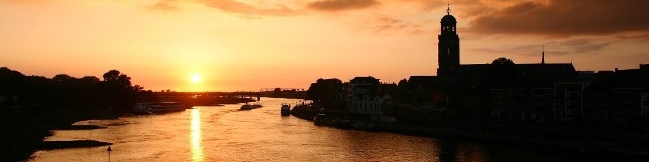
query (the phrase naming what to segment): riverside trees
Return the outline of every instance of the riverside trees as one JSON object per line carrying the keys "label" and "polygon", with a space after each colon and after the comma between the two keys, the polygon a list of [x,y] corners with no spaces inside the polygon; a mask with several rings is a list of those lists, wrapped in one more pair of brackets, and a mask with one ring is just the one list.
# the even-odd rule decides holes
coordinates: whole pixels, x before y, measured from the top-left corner
{"label": "riverside trees", "polygon": [[[103,80],[93,76],[86,76],[81,78],[77,78],[64,74],[57,75],[50,79],[40,76],[26,76],[19,72],[10,69],[6,67],[0,67],[0,107],[21,107],[22,109],[41,110],[71,110],[85,112],[92,112],[115,111],[119,112],[130,111],[134,103],[140,98],[155,99],[149,91],[143,91],[143,87],[138,85],[132,85],[130,79],[127,75],[116,70],[110,70],[103,75]],[[142,98],[146,94],[148,95]]]}
{"label": "riverside trees", "polygon": [[343,85],[342,81],[336,78],[324,79],[321,78],[316,81],[316,83],[312,83],[306,93],[307,94],[307,98],[313,100],[315,104],[318,104],[327,108],[341,108],[340,103],[336,100],[336,96],[340,94],[343,89]]}

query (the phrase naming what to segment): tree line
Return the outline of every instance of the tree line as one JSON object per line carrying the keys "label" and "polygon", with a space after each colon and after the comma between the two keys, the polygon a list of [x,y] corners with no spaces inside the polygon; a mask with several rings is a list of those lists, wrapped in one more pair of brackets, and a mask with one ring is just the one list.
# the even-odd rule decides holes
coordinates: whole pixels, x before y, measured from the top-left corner
{"label": "tree line", "polygon": [[130,77],[123,73],[117,70],[110,70],[104,74],[102,79],[92,76],[85,76],[81,78],[77,78],[64,74],[59,74],[51,78],[47,78],[42,76],[27,76],[17,71],[4,67],[0,67],[0,107],[17,109],[34,110],[70,110],[82,112],[103,112],[107,111],[122,112],[127,112],[132,110],[135,103],[139,101],[147,101],[156,100],[156,97],[151,90],[145,91],[141,85],[132,85]]}

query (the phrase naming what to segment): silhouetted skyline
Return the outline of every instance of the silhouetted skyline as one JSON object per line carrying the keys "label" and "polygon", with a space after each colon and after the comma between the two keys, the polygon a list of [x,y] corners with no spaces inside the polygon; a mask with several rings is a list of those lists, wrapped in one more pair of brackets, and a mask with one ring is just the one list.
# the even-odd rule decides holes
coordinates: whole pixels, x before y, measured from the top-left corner
{"label": "silhouetted skyline", "polygon": [[[439,31],[439,18],[446,14],[448,0],[383,1],[379,0],[304,0],[280,2],[264,2],[248,0],[225,0],[221,1],[189,0],[99,1],[46,0],[42,1],[10,0],[0,2],[0,61],[0,65],[28,74],[50,77],[64,73],[74,77],[99,76],[108,69],[117,69],[134,77],[133,83],[153,90],[204,91],[253,90],[276,87],[304,87],[310,82],[320,77],[350,79],[356,76],[374,76],[388,82],[394,82],[415,75],[437,75],[437,35]],[[540,63],[541,47],[545,46],[545,62],[572,62],[577,70],[607,70],[636,68],[638,64],[648,63],[649,21],[642,16],[649,14],[646,8],[649,2],[630,0],[613,1],[585,0],[575,1],[547,0],[519,1],[477,0],[473,1],[450,1],[451,14],[458,18],[457,28],[462,44],[459,49],[462,53],[460,64],[482,64],[491,62],[494,58],[507,57],[518,63]],[[191,82],[197,74],[201,78],[201,82]]]}

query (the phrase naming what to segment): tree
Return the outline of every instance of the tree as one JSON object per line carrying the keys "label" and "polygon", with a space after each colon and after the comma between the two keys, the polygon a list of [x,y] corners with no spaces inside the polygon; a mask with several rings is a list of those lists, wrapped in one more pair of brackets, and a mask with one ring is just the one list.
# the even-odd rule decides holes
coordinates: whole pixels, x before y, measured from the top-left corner
{"label": "tree", "polygon": [[498,58],[492,61],[492,65],[497,65],[510,66],[515,65],[513,61],[510,59],[503,57],[499,57],[501,58]]}
{"label": "tree", "polygon": [[7,95],[11,94],[18,93],[22,90],[20,89],[26,88],[24,84],[24,79],[27,77],[21,73],[17,71],[12,70],[6,67],[1,67],[0,70],[0,95]]}
{"label": "tree", "polygon": [[493,88],[501,88],[509,86],[511,86],[518,77],[518,69],[516,69],[515,63],[510,59],[508,59],[504,57],[500,57],[492,61],[492,64],[490,64],[489,78],[490,82],[490,86]]}
{"label": "tree", "polygon": [[64,83],[65,82],[70,82],[76,79],[76,78],[70,76],[66,74],[59,74],[55,76],[52,79],[53,81],[58,82]]}
{"label": "tree", "polygon": [[98,78],[94,76],[86,76],[80,79],[81,83],[85,84],[90,85],[98,84],[100,82],[99,78]]}
{"label": "tree", "polygon": [[334,106],[338,104],[339,103],[335,103],[335,99],[338,94],[342,91],[342,81],[336,78],[327,79],[323,79],[321,78],[316,81],[316,83],[312,83],[306,93],[307,93],[307,97],[312,100],[316,103],[321,104],[327,106]]}
{"label": "tree", "polygon": [[410,88],[411,88],[409,83],[407,79],[403,79],[399,81],[397,87],[398,85],[398,96],[395,96],[396,99],[401,101],[402,102],[408,102],[406,101],[412,99],[412,97],[410,95]]}
{"label": "tree", "polygon": [[130,77],[129,77],[125,74],[120,73],[118,70],[111,70],[109,71],[103,75],[104,81],[112,86],[118,86],[116,87],[112,87],[113,88],[117,88],[117,87],[121,88],[128,88],[131,86]]}
{"label": "tree", "polygon": [[104,80],[102,83],[102,90],[106,96],[106,101],[110,108],[115,108],[125,110],[131,109],[135,103],[137,99],[137,93],[140,89],[132,86],[130,80],[131,78],[117,70],[110,70],[103,75]]}
{"label": "tree", "polygon": [[118,80],[119,76],[120,76],[120,72],[117,70],[111,70],[107,72],[103,75],[104,81],[114,81]]}

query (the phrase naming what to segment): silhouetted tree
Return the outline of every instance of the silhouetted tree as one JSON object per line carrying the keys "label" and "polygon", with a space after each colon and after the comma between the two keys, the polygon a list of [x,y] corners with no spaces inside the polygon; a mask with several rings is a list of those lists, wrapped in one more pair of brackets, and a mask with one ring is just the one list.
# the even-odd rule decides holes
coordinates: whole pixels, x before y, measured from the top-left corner
{"label": "silhouetted tree", "polygon": [[407,79],[403,79],[399,81],[397,87],[398,85],[398,94],[399,95],[395,96],[395,99],[402,103],[409,102],[412,97],[410,95],[410,89],[411,87]]}
{"label": "silhouetted tree", "polygon": [[312,83],[307,92],[307,98],[313,100],[314,103],[321,104],[326,107],[337,106],[341,103],[336,103],[336,97],[342,90],[342,81],[336,78],[324,79],[321,78],[316,81],[316,83]]}
{"label": "silhouetted tree", "polygon": [[25,75],[17,71],[12,70],[6,67],[1,67],[0,70],[0,95],[8,95],[17,93],[20,89],[24,88],[24,84]]}
{"label": "silhouetted tree", "polygon": [[103,75],[104,81],[101,83],[103,84],[102,89],[108,98],[104,101],[108,101],[109,109],[115,109],[123,111],[130,111],[135,103],[137,98],[137,92],[142,89],[139,89],[131,85],[130,79],[127,75],[122,73],[117,70],[110,70]]}
{"label": "silhouetted tree", "polygon": [[512,85],[517,78],[517,70],[514,62],[510,59],[508,59],[504,57],[500,57],[492,61],[490,65],[490,72],[489,76],[490,84],[492,88],[501,88]]}
{"label": "silhouetted tree", "polygon": [[513,66],[514,64],[514,62],[510,59],[503,57],[499,57],[501,58],[498,58],[492,61],[492,65],[502,65]]}
{"label": "silhouetted tree", "polygon": [[[75,112],[94,111],[98,108],[109,108],[107,107],[121,108],[124,110],[130,110],[137,99],[138,92],[142,91],[143,86],[131,86],[130,77],[115,70],[111,70],[103,75],[105,81],[100,81],[99,78],[92,76],[87,76],[80,79],[64,74],[59,74],[50,79],[40,76],[26,76],[18,72],[5,67],[0,67],[0,95],[4,98],[12,97],[11,104],[31,108],[42,108],[52,110],[74,109]],[[147,98],[154,98],[150,96]],[[6,103],[0,103],[6,105]]]}

